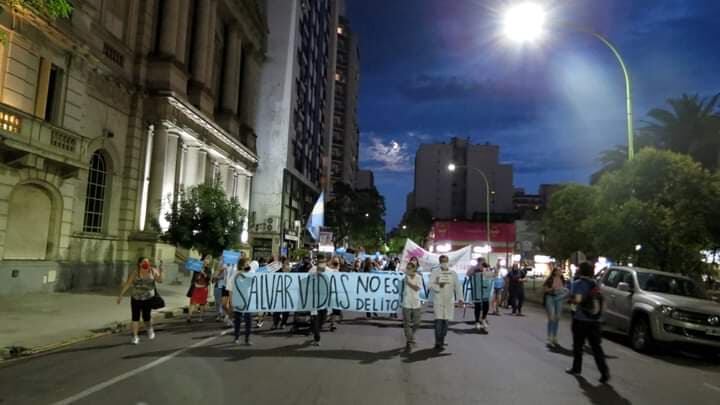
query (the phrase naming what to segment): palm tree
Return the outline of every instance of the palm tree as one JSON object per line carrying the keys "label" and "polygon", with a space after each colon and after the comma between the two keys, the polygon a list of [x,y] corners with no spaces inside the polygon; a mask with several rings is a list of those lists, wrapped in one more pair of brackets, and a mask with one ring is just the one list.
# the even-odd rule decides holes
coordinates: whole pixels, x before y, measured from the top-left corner
{"label": "palm tree", "polygon": [[[596,184],[605,173],[611,172],[620,169],[628,159],[627,156],[627,145],[617,145],[613,148],[602,152],[597,160],[601,163],[601,168],[596,172],[592,174],[590,180],[591,184]],[[647,147],[657,147],[656,140],[652,133],[650,133],[642,129],[636,131],[634,138],[634,147],[636,151],[640,150]]]}
{"label": "palm tree", "polygon": [[670,110],[654,108],[647,115],[652,119],[644,129],[655,137],[655,142],[658,147],[680,153],[689,154],[706,168],[713,170],[717,169],[720,162],[720,115],[717,110],[720,93],[708,98],[701,98],[696,94],[692,96],[685,94],[680,98],[668,99],[667,103],[671,106]]}

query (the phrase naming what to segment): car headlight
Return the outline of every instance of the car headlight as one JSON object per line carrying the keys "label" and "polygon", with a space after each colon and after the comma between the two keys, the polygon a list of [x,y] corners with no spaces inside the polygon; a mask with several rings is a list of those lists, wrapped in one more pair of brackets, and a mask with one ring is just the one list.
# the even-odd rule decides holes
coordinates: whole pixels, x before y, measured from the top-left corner
{"label": "car headlight", "polygon": [[674,310],[674,308],[670,306],[664,305],[660,305],[662,306],[659,306],[658,310],[662,315],[667,316],[671,316]]}

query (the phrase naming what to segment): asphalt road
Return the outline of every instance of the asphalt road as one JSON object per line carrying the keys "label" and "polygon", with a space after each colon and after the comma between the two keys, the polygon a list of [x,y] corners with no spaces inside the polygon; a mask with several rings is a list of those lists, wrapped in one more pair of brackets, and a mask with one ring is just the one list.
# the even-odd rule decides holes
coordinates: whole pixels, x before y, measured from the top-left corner
{"label": "asphalt road", "polygon": [[[658,356],[636,354],[617,338],[603,340],[613,378],[609,386],[597,383],[599,374],[590,355],[585,356],[584,377],[576,378],[563,373],[571,363],[569,325],[565,321],[561,326],[561,343],[564,348],[553,353],[544,347],[545,316],[539,307],[530,307],[526,317],[491,317],[490,334],[480,335],[462,321],[462,310],[457,311],[456,323],[452,324],[446,352],[437,353],[432,350],[433,336],[430,312],[418,334],[418,347],[412,354],[403,354],[404,341],[399,321],[348,319],[333,333],[324,333],[321,347],[310,347],[306,337],[268,330],[268,321],[252,347],[237,346],[217,323],[191,324],[177,322],[163,325],[155,341],[142,340],[139,346],[131,346],[127,335],[108,336],[35,358],[17,361],[0,367],[0,404],[194,404],[198,403],[219,404],[468,404],[485,403],[508,404],[720,404],[720,359],[703,353],[674,351]],[[468,309],[466,318],[470,320],[472,310]]]}

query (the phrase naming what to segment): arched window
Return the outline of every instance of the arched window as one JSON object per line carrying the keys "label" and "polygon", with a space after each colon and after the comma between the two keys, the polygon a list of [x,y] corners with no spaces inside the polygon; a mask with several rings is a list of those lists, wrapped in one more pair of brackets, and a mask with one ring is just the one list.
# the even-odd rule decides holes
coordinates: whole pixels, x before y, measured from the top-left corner
{"label": "arched window", "polygon": [[106,190],[107,182],[107,167],[105,157],[100,151],[96,151],[93,155],[90,164],[86,194],[85,212],[83,230],[85,232],[102,232]]}

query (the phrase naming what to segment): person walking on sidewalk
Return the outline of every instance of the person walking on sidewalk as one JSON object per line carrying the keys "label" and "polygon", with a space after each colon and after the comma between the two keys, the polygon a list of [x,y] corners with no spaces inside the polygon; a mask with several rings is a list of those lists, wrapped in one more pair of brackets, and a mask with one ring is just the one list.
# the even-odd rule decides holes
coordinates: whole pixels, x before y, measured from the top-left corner
{"label": "person walking on sidewalk", "polygon": [[163,277],[162,260],[158,268],[152,267],[149,259],[145,257],[141,257],[138,261],[136,270],[131,272],[122,287],[119,295],[117,299],[117,304],[121,303],[123,296],[127,290],[131,288],[131,320],[132,338],[131,343],[137,345],[139,342],[138,330],[139,332],[139,323],[141,315],[149,339],[153,340],[155,335],[152,323],[151,314],[152,307],[151,302],[152,298],[156,295],[156,283],[162,283]]}
{"label": "person walking on sidewalk", "polygon": [[415,337],[415,331],[419,328],[422,314],[422,307],[420,299],[420,290],[422,286],[422,278],[417,272],[417,268],[415,264],[411,262],[406,266],[402,300],[403,322],[404,331],[406,339],[406,351],[409,353],[416,344]]}
{"label": "person walking on sidewalk", "polygon": [[508,276],[509,297],[513,315],[522,316],[522,306],[525,298],[524,285],[526,281],[527,272],[516,265],[514,265]]}
{"label": "person walking on sidewalk", "polygon": [[[232,294],[230,294],[230,305],[233,309],[234,321],[234,344],[240,344],[240,332],[242,323],[245,323],[244,336],[244,344],[251,347],[252,343],[250,337],[252,329],[252,312],[242,311],[232,306]],[[253,276],[250,273],[251,268],[246,259],[241,259],[238,265],[238,270],[232,283],[232,292],[235,288],[236,282]]]}
{"label": "person walking on sidewalk", "polygon": [[594,273],[593,265],[588,262],[584,262],[579,265],[578,274],[579,278],[572,283],[572,295],[571,300],[577,306],[572,319],[573,351],[573,366],[565,372],[576,376],[581,374],[582,366],[583,347],[586,339],[589,343],[597,366],[601,374],[600,382],[604,384],[609,381],[610,375],[605,356],[601,343],[601,319],[603,311],[603,300],[597,282],[593,279]]}
{"label": "person walking on sidewalk", "polygon": [[544,292],[544,303],[548,317],[547,324],[547,330],[548,346],[552,348],[557,345],[557,335],[559,328],[560,319],[564,302],[569,294],[569,290],[566,287],[566,282],[564,277],[560,268],[555,267],[543,284]]}
{"label": "person walking on sidewalk", "polygon": [[215,273],[214,273],[212,277],[212,281],[214,285],[214,301],[216,309],[217,314],[216,321],[221,322],[225,317],[223,294],[225,290],[225,278],[227,271],[227,267],[224,263],[223,265],[219,266]]}
{"label": "person walking on sidewalk", "polygon": [[470,268],[466,274],[467,278],[471,284],[472,288],[472,298],[474,306],[475,328],[481,332],[487,334],[488,330],[488,326],[487,317],[489,310],[493,284],[495,280],[495,275],[485,260],[479,260],[478,264]]}
{"label": "person walking on sidewalk", "polygon": [[[193,279],[193,285],[191,291],[190,303],[188,310],[187,323],[191,323],[193,312],[199,312],[199,322],[203,322],[203,317],[207,304],[210,280],[209,271],[201,271],[195,273]],[[209,270],[209,266],[205,269]]]}
{"label": "person walking on sidewalk", "polygon": [[463,295],[461,286],[458,279],[457,274],[449,269],[449,258],[445,255],[439,256],[440,269],[432,272],[430,278],[430,283],[433,294],[433,303],[435,319],[435,344],[434,348],[437,350],[443,350],[448,329],[448,322],[454,319],[454,305],[456,300],[463,304]]}

